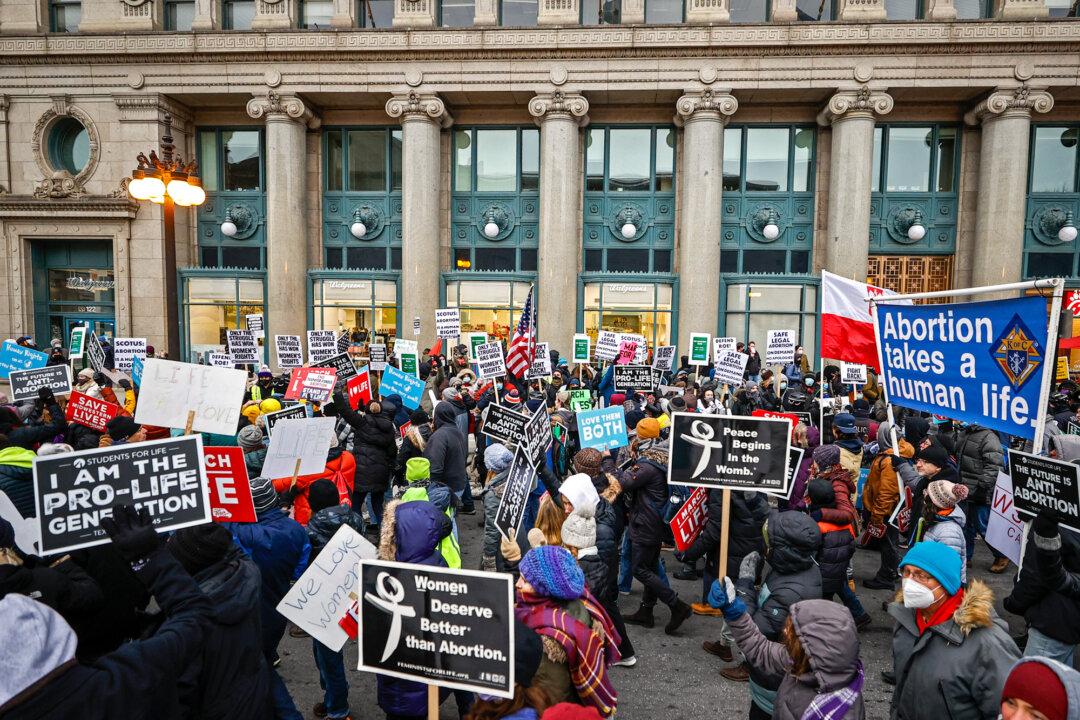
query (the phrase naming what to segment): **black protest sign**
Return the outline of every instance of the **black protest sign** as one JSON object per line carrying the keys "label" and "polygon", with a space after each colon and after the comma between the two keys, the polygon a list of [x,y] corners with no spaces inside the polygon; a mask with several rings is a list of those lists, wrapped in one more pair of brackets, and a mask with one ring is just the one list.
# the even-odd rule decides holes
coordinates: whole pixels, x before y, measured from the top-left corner
{"label": "black protest sign", "polygon": [[1080,492],[1078,488],[1078,465],[1018,451],[1009,450],[1009,472],[1013,485],[1014,506],[1025,515],[1033,516],[1043,509],[1057,511],[1061,523],[1080,532]]}
{"label": "black protest sign", "polygon": [[613,383],[616,392],[624,392],[638,390],[652,390],[656,384],[652,368],[645,365],[615,365],[613,369]]}
{"label": "black protest sign", "polygon": [[130,504],[148,511],[158,532],[211,522],[211,512],[203,459],[201,436],[193,435],[35,458],[33,470],[35,504],[41,531],[41,555],[48,555],[108,543],[109,539],[100,525],[100,519],[110,517],[115,505]]}
{"label": "black protest sign", "polygon": [[788,478],[788,493],[782,494],[776,491],[767,491],[767,494],[785,498],[793,502],[800,498],[789,498],[790,493],[794,491],[794,480],[795,476],[798,471],[805,453],[803,448],[796,446],[789,447]]}
{"label": "black protest sign", "polygon": [[539,464],[543,459],[546,452],[553,440],[550,419],[543,404],[530,418],[524,429],[521,446],[522,445],[534,466]]}
{"label": "black protest sign", "polygon": [[282,420],[293,419],[303,419],[308,417],[306,407],[302,404],[298,404],[286,407],[281,410],[263,415],[262,418],[265,424],[267,438],[271,437],[273,426],[278,422]]}
{"label": "black protest sign", "polygon": [[726,489],[769,491],[785,495],[789,490],[790,477],[788,471],[790,436],[790,421],[783,419],[731,416],[718,416],[693,413],[674,413],[672,417],[668,473],[668,483]]}
{"label": "black protest sign", "polygon": [[319,367],[332,368],[336,370],[336,389],[341,390],[350,378],[355,377],[358,373],[351,357],[348,353],[340,353],[331,357],[319,362],[311,363],[309,367]]}
{"label": "black protest sign", "polygon": [[359,564],[359,669],[428,684],[510,698],[514,691],[514,615],[512,575],[383,561],[362,560]]}
{"label": "black protest sign", "polygon": [[48,388],[56,395],[70,394],[72,388],[70,366],[66,365],[55,365],[19,371],[11,371],[9,375],[9,381],[11,389],[11,400],[15,402],[36,399],[40,388]]}
{"label": "black protest sign", "polygon": [[495,519],[495,525],[503,536],[509,539],[516,539],[536,474],[535,468],[522,445],[515,449],[514,457],[507,476]]}
{"label": "black protest sign", "polygon": [[530,420],[529,416],[496,404],[490,404],[487,409],[487,414],[481,429],[482,434],[505,444],[517,444],[521,442],[526,426]]}

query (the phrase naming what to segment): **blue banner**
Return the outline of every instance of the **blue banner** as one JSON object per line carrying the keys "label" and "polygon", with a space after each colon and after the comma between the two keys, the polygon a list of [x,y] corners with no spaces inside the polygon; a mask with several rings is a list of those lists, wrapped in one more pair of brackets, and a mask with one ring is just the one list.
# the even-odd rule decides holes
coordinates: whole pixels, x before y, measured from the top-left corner
{"label": "blue banner", "polygon": [[383,397],[395,394],[400,395],[405,406],[414,410],[419,408],[425,384],[424,381],[403,372],[393,366],[387,365],[381,376],[379,388],[379,394]]}
{"label": "blue banner", "polygon": [[25,370],[45,367],[49,358],[46,353],[19,345],[13,341],[5,341],[0,349],[0,378],[7,379],[11,371]]}
{"label": "blue banner", "polygon": [[900,406],[942,415],[1029,439],[1034,438],[1044,366],[1054,359],[1046,357],[1048,313],[1047,299],[1035,296],[1016,299],[937,305],[877,305],[876,320],[884,367],[884,382],[889,401]]}
{"label": "blue banner", "polygon": [[623,408],[620,406],[577,412],[576,417],[581,446],[601,450],[618,448],[628,445],[627,427]]}
{"label": "blue banner", "polygon": [[136,356],[132,358],[131,371],[131,376],[134,384],[141,387],[141,382],[144,366],[144,360],[140,357]]}

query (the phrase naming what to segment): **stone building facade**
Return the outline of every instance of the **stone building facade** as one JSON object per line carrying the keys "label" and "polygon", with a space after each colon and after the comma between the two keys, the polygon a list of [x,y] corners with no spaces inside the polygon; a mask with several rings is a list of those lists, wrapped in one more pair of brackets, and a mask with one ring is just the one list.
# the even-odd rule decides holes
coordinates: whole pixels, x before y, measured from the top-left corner
{"label": "stone building facade", "polygon": [[[1079,281],[1077,242],[1068,240],[1074,212],[1080,218],[1080,27],[1059,0],[626,0],[86,0],[1,0],[0,22],[0,336],[34,335],[41,344],[87,322],[102,333],[138,337],[187,360],[217,347],[248,313],[265,313],[268,336],[331,328],[409,339],[418,316],[422,347],[434,339],[434,308],[459,305],[465,331],[506,337],[534,286],[541,339],[568,351],[572,334],[613,328],[685,348],[691,331],[764,339],[764,330],[789,326],[815,347],[820,269],[909,291],[971,286],[1053,274]],[[140,153],[156,148],[168,122],[179,154],[197,161],[208,200],[199,208],[175,208],[175,247],[168,247],[162,205],[130,200],[125,187]]]}

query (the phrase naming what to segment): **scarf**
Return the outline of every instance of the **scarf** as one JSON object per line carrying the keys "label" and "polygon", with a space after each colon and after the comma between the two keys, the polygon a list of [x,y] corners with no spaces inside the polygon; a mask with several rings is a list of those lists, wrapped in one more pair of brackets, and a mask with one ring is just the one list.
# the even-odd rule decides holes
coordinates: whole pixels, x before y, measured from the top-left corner
{"label": "scarf", "polygon": [[556,600],[533,593],[518,592],[515,613],[516,618],[539,635],[550,638],[559,644],[566,653],[571,680],[581,701],[596,708],[604,718],[614,715],[617,703],[617,695],[607,671],[608,667],[621,658],[617,648],[621,640],[610,619],[590,592],[586,590],[580,600],[589,613],[593,623],[600,623],[607,640],[565,611]]}
{"label": "scarf", "polygon": [[931,616],[928,620],[924,620],[922,612],[916,609],[915,616],[917,626],[921,635],[929,628],[943,623],[951,619],[963,600],[964,596],[964,591],[962,587],[956,594],[945,601]]}
{"label": "scarf", "polygon": [[864,671],[862,662],[858,660],[856,677],[849,685],[832,692],[818,694],[807,707],[800,720],[842,720],[859,698],[864,682]]}

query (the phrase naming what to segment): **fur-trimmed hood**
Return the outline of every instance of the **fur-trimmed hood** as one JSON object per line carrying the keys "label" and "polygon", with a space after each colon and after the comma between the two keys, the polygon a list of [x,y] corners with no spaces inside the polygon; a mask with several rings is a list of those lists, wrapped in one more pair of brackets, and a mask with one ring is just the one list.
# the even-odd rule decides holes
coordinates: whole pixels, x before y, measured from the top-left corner
{"label": "fur-trimmed hood", "polygon": [[[947,628],[951,628],[964,637],[970,634],[974,629],[991,627],[997,617],[994,608],[994,596],[992,590],[982,581],[972,580],[960,605],[954,613],[951,621],[938,626],[945,632]],[[902,589],[897,591],[894,602],[889,607],[890,614],[903,622],[907,619],[904,615],[910,616],[910,623],[914,625],[915,610],[907,608],[903,605]]]}
{"label": "fur-trimmed hood", "polygon": [[429,565],[439,565],[443,564],[438,548],[439,544],[451,531],[452,527],[448,517],[430,502],[421,500],[406,502],[395,500],[387,504],[383,515],[378,552],[378,559]]}

